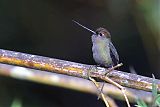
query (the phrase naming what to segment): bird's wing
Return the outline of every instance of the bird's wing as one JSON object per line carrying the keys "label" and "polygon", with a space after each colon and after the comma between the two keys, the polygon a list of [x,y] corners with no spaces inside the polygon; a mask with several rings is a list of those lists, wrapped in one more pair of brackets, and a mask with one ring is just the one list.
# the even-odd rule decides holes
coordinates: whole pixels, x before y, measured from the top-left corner
{"label": "bird's wing", "polygon": [[117,52],[117,51],[111,41],[109,44],[110,51],[110,55],[115,66],[116,65],[119,63],[119,56]]}

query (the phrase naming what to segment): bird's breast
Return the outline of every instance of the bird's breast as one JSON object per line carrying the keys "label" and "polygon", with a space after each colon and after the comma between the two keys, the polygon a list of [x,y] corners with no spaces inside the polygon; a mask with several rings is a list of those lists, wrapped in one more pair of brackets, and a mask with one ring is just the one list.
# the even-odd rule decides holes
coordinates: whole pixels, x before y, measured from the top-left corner
{"label": "bird's breast", "polygon": [[105,40],[106,39],[94,38],[96,40],[92,40],[93,44],[92,49],[93,53],[93,57],[96,63],[100,64],[100,65],[108,67],[112,64],[112,60],[110,55],[109,42],[107,39]]}

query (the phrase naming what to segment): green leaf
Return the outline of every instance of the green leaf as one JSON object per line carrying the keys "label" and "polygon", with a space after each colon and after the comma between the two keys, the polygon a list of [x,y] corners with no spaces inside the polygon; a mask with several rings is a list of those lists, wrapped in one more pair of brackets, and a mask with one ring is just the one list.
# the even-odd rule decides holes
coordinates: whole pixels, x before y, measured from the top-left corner
{"label": "green leaf", "polygon": [[139,99],[138,98],[137,103],[138,105],[135,106],[139,107],[147,107],[147,105],[143,100]]}
{"label": "green leaf", "polygon": [[160,95],[159,93],[156,97],[155,101],[156,105],[160,106]]}
{"label": "green leaf", "polygon": [[153,80],[152,85],[152,94],[155,98],[157,95],[157,86],[155,77],[152,73]]}

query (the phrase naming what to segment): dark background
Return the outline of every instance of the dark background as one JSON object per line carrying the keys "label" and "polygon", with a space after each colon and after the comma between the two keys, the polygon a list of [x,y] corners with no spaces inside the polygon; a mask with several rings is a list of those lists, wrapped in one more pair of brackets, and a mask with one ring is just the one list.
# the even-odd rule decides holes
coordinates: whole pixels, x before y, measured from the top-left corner
{"label": "dark background", "polygon": [[[160,12],[158,6],[158,0],[154,0],[151,2],[147,0],[134,1],[130,0],[0,0],[0,48],[3,49],[16,51],[45,56],[66,60],[88,64],[95,64],[92,55],[91,46],[92,48],[91,33],[72,22],[72,18],[89,28],[94,30],[99,27],[104,27],[108,29],[112,36],[112,40],[120,56],[120,61],[125,65],[119,69],[130,73],[130,67],[133,67],[138,74],[150,77],[153,72],[156,78],[160,78],[158,73],[160,61],[159,54],[160,45],[158,41],[160,41],[160,28],[159,24]],[[23,107],[88,107],[104,106],[103,102],[97,100],[96,96],[86,94],[70,90],[58,88],[30,82],[18,80],[0,76],[0,107],[9,107],[16,96],[20,97],[23,102]]]}

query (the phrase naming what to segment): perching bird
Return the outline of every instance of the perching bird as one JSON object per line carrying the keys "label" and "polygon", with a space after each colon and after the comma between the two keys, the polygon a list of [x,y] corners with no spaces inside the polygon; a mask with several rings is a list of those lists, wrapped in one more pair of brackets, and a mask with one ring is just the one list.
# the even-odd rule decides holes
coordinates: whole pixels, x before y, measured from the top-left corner
{"label": "perching bird", "polygon": [[109,68],[114,66],[118,64],[119,62],[119,56],[113,44],[112,45],[111,37],[110,33],[104,28],[101,28],[101,27],[96,30],[96,32],[82,25],[76,21],[73,20],[75,23],[84,28],[88,30],[93,33],[92,36],[92,42],[93,46],[92,47],[93,57],[95,61],[98,65],[103,66]]}

